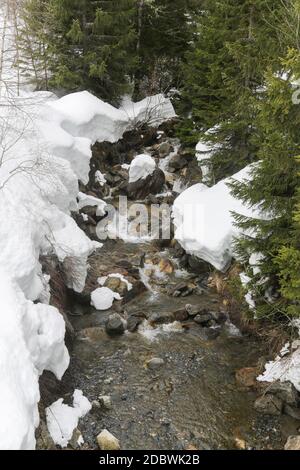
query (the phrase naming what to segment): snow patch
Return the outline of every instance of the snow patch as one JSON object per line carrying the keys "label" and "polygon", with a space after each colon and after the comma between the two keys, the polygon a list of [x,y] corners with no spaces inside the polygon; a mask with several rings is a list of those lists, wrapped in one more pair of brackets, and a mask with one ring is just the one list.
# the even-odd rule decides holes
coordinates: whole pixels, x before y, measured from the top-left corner
{"label": "snow patch", "polygon": [[110,309],[112,307],[114,300],[120,300],[122,299],[119,294],[114,292],[110,289],[106,287],[100,287],[102,288],[98,288],[91,293],[91,304],[96,310],[103,311]]}
{"label": "snow patch", "polygon": [[73,397],[73,407],[64,404],[62,398],[58,400],[46,409],[47,426],[50,434],[55,444],[63,448],[66,448],[73,435],[74,430],[77,428],[79,419],[82,418],[91,410],[92,406],[88,399],[83,396],[83,392],[79,390],[75,390]]}
{"label": "snow patch", "polygon": [[137,181],[142,179],[146,179],[148,176],[153,174],[156,168],[156,163],[154,159],[150,155],[146,154],[142,154],[135,157],[130,166],[129,173],[129,183],[133,183]]}

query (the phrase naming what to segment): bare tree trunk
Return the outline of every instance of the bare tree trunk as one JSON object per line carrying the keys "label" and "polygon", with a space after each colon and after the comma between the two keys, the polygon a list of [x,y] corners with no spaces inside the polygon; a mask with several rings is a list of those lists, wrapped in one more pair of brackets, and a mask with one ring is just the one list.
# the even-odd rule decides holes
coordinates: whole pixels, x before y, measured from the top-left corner
{"label": "bare tree trunk", "polygon": [[7,1],[6,8],[4,15],[3,25],[1,41],[0,62],[0,97],[2,93],[3,72],[4,60],[5,50],[5,46],[7,31],[8,20],[9,12],[9,4]]}
{"label": "bare tree trunk", "polygon": [[20,60],[19,39],[19,29],[18,20],[17,5],[15,0],[12,5],[13,24],[14,26],[14,40],[16,52],[15,59],[16,66],[17,72],[17,94],[19,97],[20,93]]}
{"label": "bare tree trunk", "polygon": [[141,39],[143,23],[143,13],[145,2],[145,0],[140,0],[139,4],[138,5],[138,25],[137,44],[137,50],[138,54],[139,54],[141,46]]}

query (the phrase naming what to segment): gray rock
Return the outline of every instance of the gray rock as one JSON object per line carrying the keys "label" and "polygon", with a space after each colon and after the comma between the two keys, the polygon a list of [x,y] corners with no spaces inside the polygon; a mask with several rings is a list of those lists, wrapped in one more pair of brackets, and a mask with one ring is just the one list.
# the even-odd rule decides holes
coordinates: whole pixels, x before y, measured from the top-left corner
{"label": "gray rock", "polygon": [[149,369],[154,370],[158,369],[164,365],[165,361],[163,359],[156,357],[153,358],[147,362],[147,365]]}
{"label": "gray rock", "polygon": [[112,402],[111,397],[107,395],[102,395],[104,396],[99,396],[99,402],[102,407],[106,409],[111,409],[112,407]]}
{"label": "gray rock", "polygon": [[267,388],[266,393],[270,393],[277,396],[278,397],[285,403],[290,405],[297,406],[299,400],[298,397],[298,393],[296,389],[292,383],[288,382],[277,382],[273,383]]}
{"label": "gray rock", "polygon": [[198,324],[200,325],[204,325],[204,326],[208,324],[211,320],[212,319],[211,314],[207,313],[208,314],[199,314],[194,317],[194,321]]}
{"label": "gray rock", "polygon": [[187,166],[188,163],[186,159],[180,155],[176,155],[172,157],[169,163],[169,168],[172,168],[176,170],[179,170]]}
{"label": "gray rock", "polygon": [[161,324],[165,324],[170,323],[174,321],[174,317],[173,313],[169,312],[154,312],[149,319],[150,323]]}
{"label": "gray rock", "polygon": [[172,145],[167,141],[165,141],[161,143],[157,148],[158,153],[161,158],[163,158],[169,155],[174,149]]}
{"label": "gray rock", "polygon": [[186,321],[189,317],[189,316],[185,308],[178,310],[174,312],[173,313],[174,319],[177,321]]}
{"label": "gray rock", "polygon": [[71,439],[69,442],[69,446],[74,450],[79,449],[83,443],[84,442],[83,439],[81,432],[77,427],[73,432],[73,434]]}
{"label": "gray rock", "polygon": [[281,415],[283,407],[283,403],[281,399],[274,395],[268,394],[267,394],[258,398],[255,402],[254,406],[256,410],[257,411],[262,414],[268,415],[277,416]]}
{"label": "gray rock", "polygon": [[293,418],[293,419],[300,420],[300,409],[287,404],[285,404],[284,407],[283,411],[284,413],[285,414]]}
{"label": "gray rock", "polygon": [[173,288],[171,289],[170,294],[171,295],[174,297],[186,297],[194,293],[196,286],[193,284],[189,282],[182,282],[178,284]]}
{"label": "gray rock", "polygon": [[125,332],[125,328],[123,319],[122,318],[119,314],[115,313],[115,314],[110,315],[105,325],[105,328],[108,335],[112,336],[121,335]]}
{"label": "gray rock", "polygon": [[145,179],[141,179],[137,181],[132,183],[128,183],[126,188],[126,192],[129,198],[135,200],[142,200],[151,194],[157,194],[162,192],[165,182],[165,175],[163,171],[157,168],[152,175],[148,175]]}
{"label": "gray rock", "polygon": [[139,325],[143,322],[144,318],[140,316],[131,315],[128,319],[127,322],[127,327],[128,331],[133,332],[134,332],[138,329]]}
{"label": "gray rock", "polygon": [[210,341],[214,340],[218,337],[220,336],[220,329],[210,328],[205,327],[201,329],[199,333],[200,333],[201,338],[205,341]]}
{"label": "gray rock", "polygon": [[185,307],[185,308],[187,312],[190,317],[196,317],[197,315],[204,316],[209,315],[211,320],[212,317],[208,310],[199,305],[195,305],[187,304]]}

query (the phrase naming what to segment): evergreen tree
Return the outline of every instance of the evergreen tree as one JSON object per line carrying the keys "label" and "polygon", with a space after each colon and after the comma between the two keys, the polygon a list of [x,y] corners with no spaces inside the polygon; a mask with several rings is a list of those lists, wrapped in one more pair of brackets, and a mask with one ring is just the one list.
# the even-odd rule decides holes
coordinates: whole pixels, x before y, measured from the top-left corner
{"label": "evergreen tree", "polygon": [[182,75],[182,64],[185,54],[194,38],[195,31],[194,14],[195,10],[201,8],[202,0],[138,0],[138,36],[137,47],[139,58],[139,62],[136,73],[136,93],[140,96],[162,92],[168,92],[172,87],[178,89],[182,87],[183,76]]}
{"label": "evergreen tree", "polygon": [[[178,134],[192,146],[201,138],[217,148],[211,161],[215,179],[230,175],[256,159],[257,148],[253,135],[255,131],[254,124],[257,111],[257,102],[260,98],[261,88],[264,82],[264,75],[267,65],[276,67],[278,60],[278,44],[276,31],[269,26],[268,19],[278,10],[278,5],[271,0],[209,0],[205,4],[199,18],[199,35],[192,52],[188,53],[185,71],[186,82],[184,96],[187,106],[192,111],[189,117],[182,125]],[[205,133],[209,128],[214,128],[214,133]]]}
{"label": "evergreen tree", "polygon": [[[47,66],[51,72],[49,81],[52,87],[70,91],[86,89],[105,99],[116,102],[122,94],[128,90],[136,62],[135,38],[136,4],[135,0],[27,0],[24,14],[25,24],[24,34],[28,33],[29,41],[23,41],[27,48],[29,43],[33,44],[46,43],[45,49],[47,56]],[[44,63],[43,50],[39,47],[35,47],[34,54],[34,63]]]}
{"label": "evergreen tree", "polygon": [[[260,148],[258,153],[259,163],[254,167],[251,184],[237,183],[233,184],[233,192],[247,204],[259,207],[265,216],[265,220],[251,219],[236,215],[237,223],[245,232],[252,235],[245,236],[237,242],[237,250],[251,278],[251,289],[255,294],[257,302],[257,314],[263,316],[275,315],[280,316],[291,312],[289,305],[299,287],[299,238],[295,237],[294,222],[294,213],[297,202],[297,191],[300,186],[299,163],[296,158],[300,153],[300,136],[298,131],[300,124],[300,106],[293,103],[294,87],[292,83],[295,77],[300,77],[299,71],[300,56],[298,51],[290,50],[287,58],[283,63],[284,68],[288,71],[288,77],[282,76],[276,76],[270,70],[267,80],[267,89],[260,105],[260,110],[257,121],[257,127],[259,132]],[[254,275],[252,269],[249,265],[249,256],[260,253],[260,272]],[[266,302],[266,292],[270,292],[270,287],[278,301]],[[281,286],[283,296],[279,296]],[[299,237],[299,226],[297,228]]]}
{"label": "evergreen tree", "polygon": [[19,67],[22,75],[32,80],[38,89],[44,89],[48,90],[49,86],[50,51],[48,46],[50,29],[49,28],[48,0],[25,0],[21,8],[21,17],[22,21],[18,36],[19,58]]}

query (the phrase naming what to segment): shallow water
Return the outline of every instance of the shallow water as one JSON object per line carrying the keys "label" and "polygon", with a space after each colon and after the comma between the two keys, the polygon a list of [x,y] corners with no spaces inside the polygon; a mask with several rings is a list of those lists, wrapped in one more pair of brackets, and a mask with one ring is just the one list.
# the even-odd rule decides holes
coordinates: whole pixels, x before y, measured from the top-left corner
{"label": "shallow water", "polygon": [[[192,321],[182,329],[181,324],[164,325],[154,329],[146,322],[137,333],[129,333],[117,338],[108,337],[104,329],[105,322],[110,312],[97,312],[90,307],[88,314],[70,317],[78,335],[72,353],[71,367],[68,373],[68,386],[81,389],[91,402],[101,395],[111,395],[113,408],[108,410],[94,408],[79,424],[88,447],[97,448],[96,437],[105,427],[120,440],[123,449],[184,449],[190,446],[200,449],[230,449],[245,446],[249,448],[282,448],[281,424],[278,418],[267,418],[256,413],[252,405],[257,395],[252,391],[239,388],[235,380],[235,373],[237,369],[256,365],[257,361],[264,351],[262,345],[253,338],[229,335],[230,328],[224,328],[220,337],[212,341],[203,341],[200,333],[201,327]],[[219,300],[214,292],[207,291],[201,295],[193,295],[186,298],[173,298],[154,285],[151,291],[147,291],[124,306],[127,313],[142,312],[148,317],[155,312],[172,312],[188,304],[198,304],[215,310]],[[114,252],[131,260],[135,257],[137,263],[141,254],[148,246],[116,244]],[[148,370],[147,361],[154,357],[160,357],[166,362],[159,370]],[[80,306],[73,309],[80,313]],[[175,283],[174,276],[169,281]],[[188,275],[181,272],[181,276]]]}

